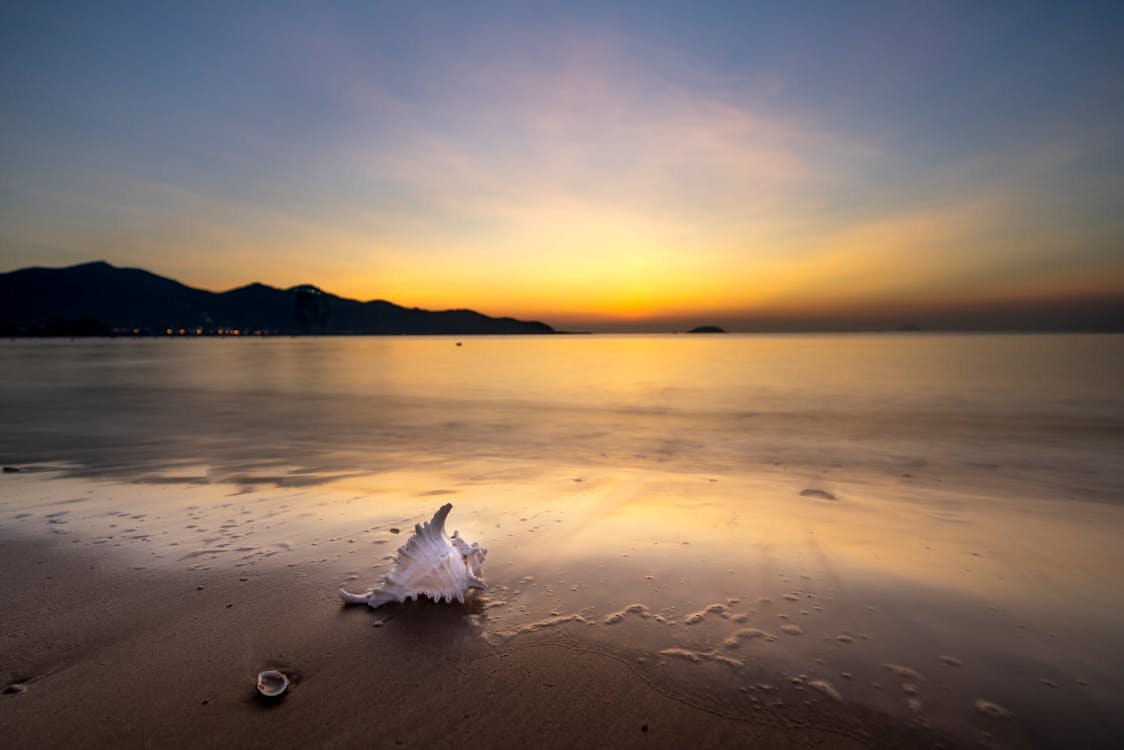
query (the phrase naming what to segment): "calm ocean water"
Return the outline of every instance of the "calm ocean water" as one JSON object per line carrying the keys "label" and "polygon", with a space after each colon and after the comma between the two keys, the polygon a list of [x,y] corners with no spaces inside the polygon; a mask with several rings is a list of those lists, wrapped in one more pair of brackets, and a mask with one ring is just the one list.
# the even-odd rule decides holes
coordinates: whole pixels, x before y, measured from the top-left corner
{"label": "calm ocean water", "polygon": [[1124,482],[1124,336],[1104,335],[587,336],[464,338],[359,337],[168,340],[5,341],[1,343],[0,458],[4,463],[63,462],[110,474],[152,473],[187,462],[207,464],[216,477],[281,465],[317,471],[372,471],[448,458],[492,457],[558,463],[713,471],[779,467],[808,472],[823,466],[928,481],[997,484],[1013,494],[1117,502]]}

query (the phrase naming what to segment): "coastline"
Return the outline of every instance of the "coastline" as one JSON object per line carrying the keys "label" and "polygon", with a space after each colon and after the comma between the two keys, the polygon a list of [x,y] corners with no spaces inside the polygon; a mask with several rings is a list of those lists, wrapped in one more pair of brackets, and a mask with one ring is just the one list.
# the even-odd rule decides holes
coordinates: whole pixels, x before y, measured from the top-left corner
{"label": "coastline", "polygon": [[[0,696],[0,727],[12,746],[144,747],[203,746],[294,747],[396,746],[679,747],[685,744],[814,748],[950,746],[949,740],[919,729],[808,693],[812,705],[766,706],[734,714],[643,677],[621,654],[584,637],[581,626],[545,629],[499,644],[485,642],[472,620],[474,606],[438,605],[428,601],[371,609],[342,606],[320,573],[306,567],[280,567],[244,575],[225,569],[174,575],[162,571],[140,574],[112,552],[99,555],[71,551],[63,544],[7,538],[0,543],[0,590],[4,592],[2,680],[19,691]],[[276,704],[267,704],[253,691],[254,674],[274,666],[296,677],[294,687]],[[680,672],[694,665],[674,664]]]}
{"label": "coastline", "polygon": [[[614,472],[546,475],[504,462],[327,479],[295,470],[266,484],[210,483],[197,467],[129,482],[48,467],[4,476],[5,495],[0,501],[0,683],[0,730],[29,746],[100,745],[392,746],[519,745],[544,746],[993,747],[1112,746],[1112,644],[1090,629],[1109,610],[1088,609],[1076,622],[1051,611],[1052,590],[1008,582],[1021,546],[1052,533],[1063,550],[1059,511],[1044,504],[1019,522],[1017,538],[979,558],[967,552],[1013,518],[1007,510],[972,510],[938,494],[917,507],[876,499],[876,487],[836,483],[837,499],[802,494],[774,478]],[[461,606],[418,603],[343,607],[335,592],[341,583],[357,591],[375,582],[413,526],[449,497],[455,504],[450,526],[491,548],[483,573],[490,587]],[[1093,502],[1082,513],[1105,527],[1104,540],[1076,527],[1088,549],[1053,557],[1071,567],[1103,566],[1120,510]],[[746,548],[739,527],[706,510],[728,493],[755,497],[750,529],[760,541]],[[278,667],[297,680],[289,694],[272,706],[256,697],[254,675]],[[910,536],[890,540],[934,513],[953,526],[929,526],[924,550]],[[883,540],[884,563],[860,558],[869,533]],[[1028,590],[1042,599],[1037,613],[1022,597]],[[948,564],[973,559],[967,575]],[[689,516],[672,513],[690,497]],[[637,511],[651,522],[636,529]]]}

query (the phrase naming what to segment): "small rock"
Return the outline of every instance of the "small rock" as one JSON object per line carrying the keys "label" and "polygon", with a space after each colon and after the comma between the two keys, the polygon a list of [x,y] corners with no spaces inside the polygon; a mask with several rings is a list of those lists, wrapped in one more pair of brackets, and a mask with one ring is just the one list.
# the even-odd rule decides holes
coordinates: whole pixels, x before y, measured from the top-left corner
{"label": "small rock", "polygon": [[205,589],[205,586],[201,585],[198,585],[196,589],[197,591],[201,591]]}
{"label": "small rock", "polygon": [[398,534],[400,533],[400,529],[393,527],[392,526],[389,530],[390,533],[394,534]]}
{"label": "small rock", "polygon": [[12,695],[24,693],[26,690],[26,686],[20,683],[13,683],[5,687],[2,692],[3,694]]}
{"label": "small rock", "polygon": [[4,466],[2,470],[3,473],[20,473],[21,469],[17,467],[13,466]]}

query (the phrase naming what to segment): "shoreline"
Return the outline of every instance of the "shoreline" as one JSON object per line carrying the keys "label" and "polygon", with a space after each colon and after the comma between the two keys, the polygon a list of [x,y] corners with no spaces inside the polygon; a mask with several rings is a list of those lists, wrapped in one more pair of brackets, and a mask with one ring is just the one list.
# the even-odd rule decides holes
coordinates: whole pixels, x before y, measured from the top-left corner
{"label": "shoreline", "polygon": [[[1047,592],[1008,581],[1023,544],[1062,532],[1056,510],[1039,506],[1005,550],[992,545],[983,558],[970,551],[1012,520],[1008,509],[979,510],[936,494],[925,504],[886,502],[869,486],[836,484],[837,499],[798,493],[799,484],[764,478],[650,472],[544,476],[505,462],[337,478],[295,472],[295,486],[252,487],[195,481],[198,465],[154,483],[34,471],[3,475],[7,494],[0,499],[1,689],[18,686],[0,698],[0,729],[33,745],[84,744],[189,745],[206,719],[207,743],[355,745],[362,730],[386,745],[448,743],[431,729],[435,684],[454,687],[439,711],[462,718],[445,731],[489,745],[512,743],[563,747],[578,730],[583,745],[741,744],[789,747],[937,747],[1112,746],[1113,650],[1091,627],[1112,631],[1112,610],[1086,607],[1081,621],[1058,617]],[[341,606],[336,589],[374,584],[413,525],[450,497],[455,505],[450,527],[491,549],[483,571],[490,588],[460,606],[419,602],[378,608]],[[273,707],[256,700],[253,677],[266,668],[282,668],[298,680],[290,695]],[[705,512],[712,500],[730,493],[755,497],[753,521],[744,529]],[[935,513],[952,526],[928,526],[923,548],[908,535],[890,545],[890,538]],[[1055,558],[1082,569],[1105,557],[1096,545]],[[1101,520],[1107,545],[1119,511],[1093,502],[1083,512]],[[892,566],[862,557],[868,535],[879,537]],[[971,559],[970,573],[933,567]],[[671,513],[690,497],[689,517]],[[1098,539],[1076,528],[1087,547]]]}
{"label": "shoreline", "polygon": [[[0,617],[4,687],[20,686],[0,697],[0,726],[14,746],[354,746],[448,746],[470,744],[553,747],[612,745],[630,747],[758,745],[789,748],[952,746],[948,738],[806,690],[809,707],[788,697],[799,693],[781,684],[737,713],[689,696],[640,673],[624,654],[584,637],[582,626],[544,628],[498,644],[485,642],[473,620],[474,605],[438,605],[426,600],[381,608],[343,607],[318,572],[301,565],[241,575],[228,571],[197,571],[174,577],[163,571],[142,577],[111,551],[98,556],[66,549],[64,545],[7,538],[0,545],[0,581],[7,607]],[[269,667],[281,668],[296,679],[291,692],[274,705],[258,699],[253,687],[254,674]],[[673,671],[694,666],[673,661]]]}

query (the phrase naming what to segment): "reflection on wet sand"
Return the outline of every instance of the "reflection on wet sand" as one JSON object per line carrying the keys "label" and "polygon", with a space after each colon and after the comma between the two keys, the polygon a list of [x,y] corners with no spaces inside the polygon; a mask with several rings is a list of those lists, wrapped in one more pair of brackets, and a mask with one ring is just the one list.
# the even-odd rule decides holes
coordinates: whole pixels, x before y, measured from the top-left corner
{"label": "reflection on wet sand", "polygon": [[[844,701],[968,738],[985,733],[1017,744],[1021,737],[1102,740],[1119,729],[1112,709],[1122,686],[1115,665],[1124,655],[1114,635],[1120,620],[1121,583],[1110,576],[1124,561],[1113,532],[1124,524],[1122,509],[1102,504],[1081,504],[1081,513],[1060,514],[1054,505],[1023,504],[1018,515],[960,492],[932,493],[925,503],[875,483],[832,483],[832,500],[802,492],[808,483],[754,476],[637,472],[477,461],[415,471],[323,478],[326,483],[216,484],[94,481],[31,472],[10,479],[0,521],[8,534],[51,534],[79,548],[110,547],[138,573],[252,571],[299,567],[330,595],[340,582],[358,588],[374,584],[411,528],[447,499],[458,508],[451,526],[490,549],[483,573],[490,587],[462,610],[482,640],[502,649],[542,635],[623,658],[642,679],[735,716],[786,706],[786,716],[809,701]],[[414,611],[414,605],[388,605],[371,614],[370,624],[387,626]],[[185,467],[179,478],[206,476],[205,467]]]}
{"label": "reflection on wet sand", "polygon": [[[93,556],[95,572],[128,569],[127,587],[190,579],[202,594],[260,576],[285,582],[309,609],[293,615],[294,649],[311,639],[311,627],[355,626],[371,637],[433,648],[435,630],[484,661],[535,647],[613,662],[664,697],[717,717],[826,726],[838,736],[860,738],[870,716],[887,714],[904,727],[1000,746],[1113,746],[1124,731],[1121,715],[1124,607],[1123,505],[1124,396],[1119,388],[1124,336],[746,336],[703,340],[681,337],[557,337],[535,340],[418,338],[168,342],[152,341],[13,342],[0,349],[7,383],[0,395],[0,457],[23,470],[2,476],[0,534]],[[317,618],[340,607],[334,591],[373,586],[413,527],[446,501],[456,506],[452,527],[487,548],[486,591],[451,611],[424,602],[340,615],[329,626]],[[331,653],[324,645],[322,669],[351,685]]]}

